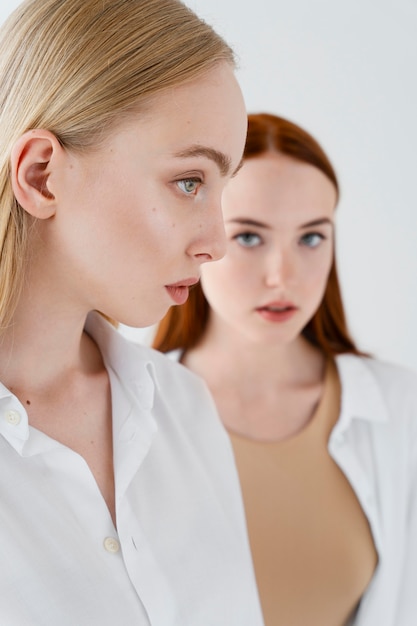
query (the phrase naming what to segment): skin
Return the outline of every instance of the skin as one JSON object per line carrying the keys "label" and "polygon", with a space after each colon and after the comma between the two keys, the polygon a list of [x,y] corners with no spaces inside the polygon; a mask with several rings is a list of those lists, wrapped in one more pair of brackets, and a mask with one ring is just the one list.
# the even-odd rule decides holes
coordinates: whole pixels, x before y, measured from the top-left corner
{"label": "skin", "polygon": [[[205,378],[213,393],[222,418],[228,428],[252,438],[267,439],[282,439],[295,434],[308,422],[321,395],[324,370],[324,356],[301,336],[301,332],[318,308],[323,296],[333,257],[333,226],[336,192],[331,182],[317,168],[277,153],[272,152],[246,161],[236,177],[227,185],[223,197],[223,209],[227,239],[226,255],[223,259],[202,270],[202,287],[211,308],[207,330],[199,346],[185,355],[184,363]],[[275,309],[282,305],[292,307],[290,315],[265,312],[264,306],[273,304]]]}
{"label": "skin", "polygon": [[[0,378],[18,397],[27,409],[30,423],[82,455],[91,469],[114,521],[115,517],[111,427],[111,406],[109,380],[97,345],[82,331],[88,311],[96,309],[126,324],[139,326],[157,323],[173,302],[165,286],[199,277],[201,263],[217,259],[224,253],[225,241],[220,202],[224,186],[240,163],[246,134],[246,114],[241,92],[230,66],[225,63],[216,67],[197,80],[155,96],[145,113],[133,115],[111,130],[95,150],[82,154],[67,152],[48,130],[36,129],[24,134],[14,145],[11,161],[13,190],[21,206],[36,219],[31,239],[28,275],[11,327],[3,333],[0,348]],[[196,153],[195,146],[206,149]],[[218,163],[221,152],[224,163]]]}

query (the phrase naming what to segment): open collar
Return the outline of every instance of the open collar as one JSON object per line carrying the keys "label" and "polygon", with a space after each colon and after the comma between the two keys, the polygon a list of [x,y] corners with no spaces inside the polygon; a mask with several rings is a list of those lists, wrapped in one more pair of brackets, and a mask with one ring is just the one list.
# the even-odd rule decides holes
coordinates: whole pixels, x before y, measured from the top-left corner
{"label": "open collar", "polygon": [[346,354],[337,356],[335,359],[340,379],[342,392],[340,418],[338,426],[343,431],[348,429],[352,421],[357,419],[364,420],[368,422],[387,422],[389,418],[388,408],[382,394],[381,389],[370,365],[370,360],[366,357],[359,357],[355,355]]}

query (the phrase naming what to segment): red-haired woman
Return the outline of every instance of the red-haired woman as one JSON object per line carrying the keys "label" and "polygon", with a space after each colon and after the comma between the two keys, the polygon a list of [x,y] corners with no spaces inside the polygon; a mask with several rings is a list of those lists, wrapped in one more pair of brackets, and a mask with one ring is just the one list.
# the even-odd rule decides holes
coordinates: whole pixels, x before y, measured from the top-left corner
{"label": "red-haired woman", "polygon": [[180,359],[183,364],[206,380],[232,443],[240,477],[259,592],[267,626],[339,626],[353,623],[359,626],[405,626],[417,620],[411,585],[417,558],[408,557],[408,530],[415,518],[412,482],[416,475],[417,378],[411,373],[361,354],[347,330],[335,263],[334,220],[339,188],[334,169],[317,141],[297,125],[268,113],[249,115],[249,129],[242,168],[224,189],[223,206],[228,248],[223,260],[203,266],[201,285],[196,287],[185,305],[171,309],[157,330],[153,346]]}

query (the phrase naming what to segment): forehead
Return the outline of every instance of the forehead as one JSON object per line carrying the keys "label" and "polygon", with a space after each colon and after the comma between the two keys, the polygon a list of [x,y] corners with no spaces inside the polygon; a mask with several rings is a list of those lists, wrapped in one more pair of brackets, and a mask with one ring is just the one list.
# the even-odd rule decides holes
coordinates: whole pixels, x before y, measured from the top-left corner
{"label": "forehead", "polygon": [[259,217],[261,215],[269,219],[304,220],[315,219],[320,215],[328,217],[333,215],[336,202],[336,191],[332,182],[316,167],[277,153],[268,153],[261,156],[247,159],[238,174],[226,186],[223,197],[223,206],[225,214],[225,218],[237,216]]}
{"label": "forehead", "polygon": [[234,162],[230,164],[237,167],[236,159],[240,160],[243,150],[247,126],[247,116],[242,94],[231,66],[224,62],[207,71],[200,77],[189,82],[159,92],[146,103],[144,114],[139,116],[141,128],[145,133],[152,134],[157,145],[162,145],[167,154],[180,154],[192,156],[191,152],[200,146],[223,153]]}

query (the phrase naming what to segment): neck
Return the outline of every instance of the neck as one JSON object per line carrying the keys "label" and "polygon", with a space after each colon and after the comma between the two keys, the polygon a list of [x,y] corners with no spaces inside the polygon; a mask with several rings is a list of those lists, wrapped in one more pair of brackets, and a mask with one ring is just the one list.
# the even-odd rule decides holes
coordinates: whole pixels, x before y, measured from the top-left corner
{"label": "neck", "polygon": [[209,326],[201,341],[196,348],[187,353],[183,359],[186,365],[205,378],[213,376],[220,380],[224,378],[242,381],[247,380],[273,381],[281,385],[291,384],[320,379],[324,370],[324,357],[320,350],[313,346],[301,335],[286,343],[275,341],[258,341],[250,339],[235,329]]}
{"label": "neck", "polygon": [[54,302],[51,297],[43,299],[40,295],[36,298],[27,292],[22,294],[11,324],[0,335],[0,381],[17,395],[47,392],[63,383],[73,372],[94,371],[100,361],[98,349],[92,341],[83,331],[87,313],[70,307],[69,303],[64,301],[57,296]]}

